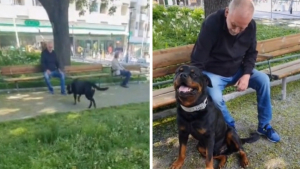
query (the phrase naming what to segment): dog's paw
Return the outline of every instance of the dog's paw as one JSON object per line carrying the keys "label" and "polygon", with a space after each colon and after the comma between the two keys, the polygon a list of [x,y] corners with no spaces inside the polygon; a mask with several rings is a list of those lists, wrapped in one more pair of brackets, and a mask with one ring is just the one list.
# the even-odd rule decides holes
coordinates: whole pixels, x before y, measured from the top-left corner
{"label": "dog's paw", "polygon": [[246,158],[244,159],[242,159],[241,163],[241,167],[244,168],[248,167],[249,163],[248,159]]}
{"label": "dog's paw", "polygon": [[180,169],[182,167],[183,163],[184,162],[180,160],[176,160],[172,165],[170,168],[171,169]]}

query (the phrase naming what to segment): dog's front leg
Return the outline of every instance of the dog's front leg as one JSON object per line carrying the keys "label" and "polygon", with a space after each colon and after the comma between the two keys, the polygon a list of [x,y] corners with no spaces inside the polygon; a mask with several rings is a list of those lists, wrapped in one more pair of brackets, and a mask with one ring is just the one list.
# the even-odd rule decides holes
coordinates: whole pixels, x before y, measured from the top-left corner
{"label": "dog's front leg", "polygon": [[186,147],[188,139],[189,133],[187,133],[187,132],[183,130],[179,130],[179,154],[177,160],[172,164],[171,169],[180,169],[184,163],[184,162],[186,155]]}
{"label": "dog's front leg", "polygon": [[206,143],[206,169],[214,169],[213,162],[213,155],[214,145],[215,137],[213,133],[211,136],[210,134],[207,138]]}
{"label": "dog's front leg", "polygon": [[75,93],[73,94],[74,98],[74,105],[76,105],[76,99],[77,95]]}

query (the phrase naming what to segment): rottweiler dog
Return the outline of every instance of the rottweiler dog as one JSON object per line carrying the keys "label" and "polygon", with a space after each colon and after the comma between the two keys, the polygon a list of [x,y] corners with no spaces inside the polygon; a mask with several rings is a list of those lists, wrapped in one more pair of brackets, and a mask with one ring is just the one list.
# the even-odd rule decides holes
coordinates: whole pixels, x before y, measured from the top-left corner
{"label": "rottweiler dog", "polygon": [[[94,108],[96,108],[96,104],[94,98],[93,98],[95,91],[95,89],[103,91],[108,90],[108,87],[102,88],[99,87],[93,83],[88,81],[81,81],[78,79],[74,79],[71,84],[67,85],[67,88],[68,94],[72,94],[73,92],[74,100],[74,105],[76,105],[76,102],[77,98],[79,103],[80,101],[80,96],[84,94],[89,101],[90,99],[90,104],[88,108],[91,108],[92,104],[94,105]],[[78,94],[78,99],[77,97]]]}
{"label": "rottweiler dog", "polygon": [[184,163],[186,152],[186,147],[189,135],[191,134],[198,142],[197,149],[201,155],[205,157],[206,169],[213,169],[213,159],[220,159],[219,168],[224,167],[227,161],[227,156],[235,152],[239,152],[241,159],[241,166],[246,167],[249,163],[246,153],[243,149],[242,145],[245,143],[252,143],[256,141],[260,138],[258,134],[252,132],[250,137],[246,138],[240,138],[234,129],[228,125],[226,123],[221,111],[214,104],[211,98],[208,94],[206,90],[207,87],[212,87],[211,80],[196,67],[195,66],[183,65],[176,70],[173,83],[174,85],[175,93],[177,104],[177,121],[179,137],[179,154],[177,160],[172,164],[171,169],[180,169]]}

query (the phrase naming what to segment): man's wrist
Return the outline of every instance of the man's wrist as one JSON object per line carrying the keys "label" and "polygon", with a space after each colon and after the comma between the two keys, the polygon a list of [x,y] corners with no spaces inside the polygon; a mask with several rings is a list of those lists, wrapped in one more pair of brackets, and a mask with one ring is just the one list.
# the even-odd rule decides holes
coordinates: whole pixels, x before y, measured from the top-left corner
{"label": "man's wrist", "polygon": [[250,78],[250,74],[244,74],[243,76],[248,78],[249,79]]}

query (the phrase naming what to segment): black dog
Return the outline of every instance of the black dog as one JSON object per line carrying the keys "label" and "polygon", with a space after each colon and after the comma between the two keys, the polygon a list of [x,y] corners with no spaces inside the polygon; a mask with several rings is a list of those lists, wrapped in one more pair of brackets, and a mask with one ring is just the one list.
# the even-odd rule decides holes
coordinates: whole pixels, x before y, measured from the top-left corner
{"label": "black dog", "polygon": [[207,87],[212,87],[212,83],[208,76],[204,75],[198,68],[193,66],[183,65],[176,70],[173,84],[176,92],[177,110],[177,122],[179,133],[179,155],[176,161],[172,164],[171,169],[177,169],[181,168],[184,162],[188,137],[191,134],[198,142],[197,148],[201,155],[206,158],[206,168],[213,169],[213,159],[220,159],[219,168],[225,167],[227,156],[235,152],[239,152],[241,159],[241,166],[245,167],[249,164],[247,156],[242,146],[245,143],[251,143],[256,141],[259,139],[259,135],[253,132],[249,138],[240,138],[234,129],[227,125],[221,112],[214,104],[211,98],[208,94],[206,90]]}
{"label": "black dog", "polygon": [[78,102],[80,102],[80,96],[84,94],[89,101],[90,99],[90,104],[88,108],[91,108],[93,102],[94,108],[96,108],[96,104],[94,98],[93,98],[95,91],[95,89],[103,91],[108,90],[108,87],[104,88],[101,88],[97,86],[93,83],[88,81],[81,81],[77,79],[75,79],[71,84],[67,85],[67,88],[68,94],[72,94],[73,92],[74,98],[74,105],[76,105],[76,98],[78,94]]}

